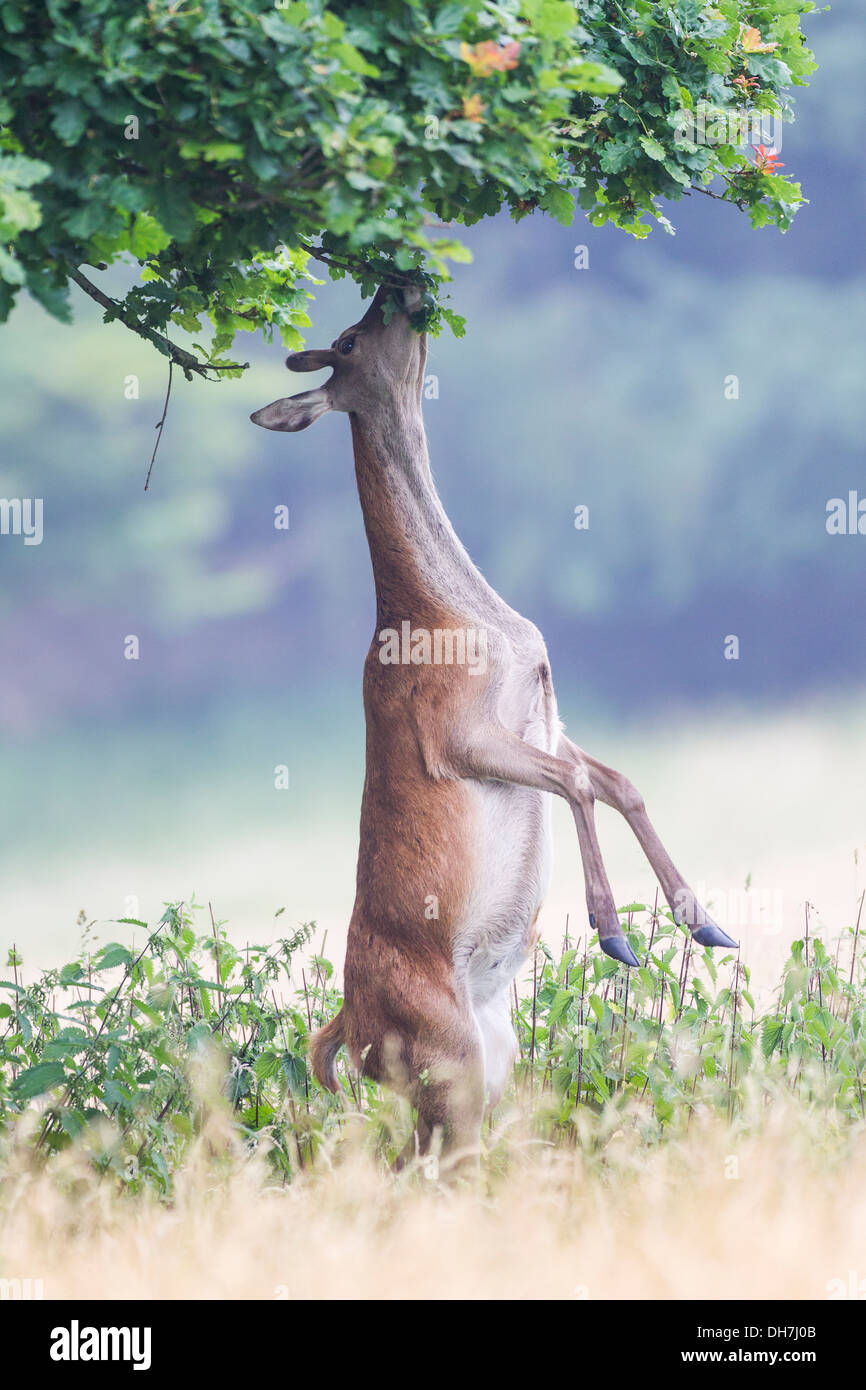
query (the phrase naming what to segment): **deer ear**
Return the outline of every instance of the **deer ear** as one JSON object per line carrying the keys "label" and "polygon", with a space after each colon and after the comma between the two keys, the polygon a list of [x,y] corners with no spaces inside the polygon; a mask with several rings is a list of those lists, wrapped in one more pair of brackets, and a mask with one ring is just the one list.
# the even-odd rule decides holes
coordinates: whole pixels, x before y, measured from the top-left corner
{"label": "deer ear", "polygon": [[310,426],[322,415],[333,408],[330,396],[324,386],[294,396],[280,399],[253,413],[250,417],[252,422],[270,430],[285,432],[297,432]]}

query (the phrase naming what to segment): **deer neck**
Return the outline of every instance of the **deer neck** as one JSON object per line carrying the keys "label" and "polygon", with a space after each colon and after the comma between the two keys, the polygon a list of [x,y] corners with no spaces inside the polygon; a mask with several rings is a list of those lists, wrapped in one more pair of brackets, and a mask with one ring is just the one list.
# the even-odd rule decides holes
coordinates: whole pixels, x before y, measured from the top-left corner
{"label": "deer neck", "polygon": [[371,557],[376,590],[379,625],[409,616],[428,604],[450,600],[465,587],[469,574],[477,574],[457,537],[441,503],[432,478],[420,401],[392,398],[368,412],[350,414],[357,483]]}

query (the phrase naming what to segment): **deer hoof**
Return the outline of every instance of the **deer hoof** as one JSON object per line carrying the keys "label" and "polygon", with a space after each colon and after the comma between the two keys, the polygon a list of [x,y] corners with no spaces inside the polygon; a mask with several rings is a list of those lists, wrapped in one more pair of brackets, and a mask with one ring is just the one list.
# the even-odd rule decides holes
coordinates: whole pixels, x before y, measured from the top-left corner
{"label": "deer hoof", "polygon": [[635,967],[639,966],[639,962],[628,942],[624,936],[599,937],[599,943],[603,951],[612,958],[628,966]]}
{"label": "deer hoof", "polygon": [[693,938],[696,943],[705,947],[724,947],[737,950],[740,945],[712,922],[693,931]]}

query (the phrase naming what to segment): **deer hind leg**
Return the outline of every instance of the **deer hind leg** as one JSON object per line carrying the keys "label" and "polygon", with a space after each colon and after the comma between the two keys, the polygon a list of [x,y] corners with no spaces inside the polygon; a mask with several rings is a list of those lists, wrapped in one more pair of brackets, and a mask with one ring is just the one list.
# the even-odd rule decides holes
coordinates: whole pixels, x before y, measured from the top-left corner
{"label": "deer hind leg", "polygon": [[461,744],[448,750],[452,768],[460,776],[512,782],[559,795],[567,801],[573,814],[584,871],[587,907],[591,927],[598,932],[600,945],[605,953],[626,965],[639,965],[623,931],[605,868],[595,828],[594,809],[595,794],[588,769],[572,745],[555,756],[535,747],[501,726],[491,725],[482,730],[476,730]]}
{"label": "deer hind leg", "polygon": [[480,1170],[481,1130],[484,1108],[484,1066],[480,1041],[474,1040],[468,1055],[450,1059],[439,1058],[424,1070],[413,1094],[418,1114],[416,1151],[420,1159],[435,1159],[435,1175],[445,1180],[476,1178]]}
{"label": "deer hind leg", "polygon": [[587,770],[596,798],[611,806],[623,815],[641,846],[659,882],[676,921],[686,926],[698,944],[704,946],[720,946],[736,949],[737,945],[709,916],[675,866],[647,814],[643,798],[627,777],[595,759],[562,735],[560,752],[570,757]]}
{"label": "deer hind leg", "polygon": [[384,1039],[375,1064],[376,1079],[410,1100],[417,1112],[416,1129],[392,1165],[397,1172],[410,1163],[430,1159],[429,1175],[444,1179],[473,1177],[479,1170],[485,1082],[483,1038],[467,1002],[458,1006],[449,990],[448,995],[433,993],[427,1000],[427,1008],[403,1020],[403,1028]]}

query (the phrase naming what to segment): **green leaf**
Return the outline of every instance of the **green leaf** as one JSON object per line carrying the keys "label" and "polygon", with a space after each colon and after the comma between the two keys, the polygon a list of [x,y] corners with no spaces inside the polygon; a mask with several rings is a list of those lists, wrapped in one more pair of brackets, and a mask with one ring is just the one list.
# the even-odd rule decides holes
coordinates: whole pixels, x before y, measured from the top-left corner
{"label": "green leaf", "polygon": [[18,1099],[29,1099],[64,1084],[66,1077],[64,1067],[59,1061],[39,1063],[20,1074],[12,1085],[12,1091]]}
{"label": "green leaf", "polygon": [[673,158],[665,158],[664,163],[664,167],[667,173],[678,183],[685,187],[690,186],[692,181],[691,175],[688,171],[677,164]]}
{"label": "green leaf", "polygon": [[41,224],[41,210],[37,201],[27,192],[11,185],[0,186],[0,230],[3,236],[12,239],[22,230],[33,230]]}
{"label": "green leaf", "polygon": [[208,1023],[200,1022],[195,1024],[187,1030],[186,1037],[187,1046],[190,1052],[194,1052],[203,1046],[209,1045],[213,1038],[213,1033]]}
{"label": "green leaf", "polygon": [[574,218],[575,205],[573,192],[555,185],[551,185],[540,200],[540,207],[554,216],[563,226],[570,226]]}
{"label": "green leaf", "polygon": [[639,137],[639,142],[647,155],[652,159],[656,161],[664,161],[666,157],[666,152],[663,146],[653,138],[644,135]]}
{"label": "green leaf", "polygon": [[280,1060],[281,1070],[291,1090],[296,1094],[302,1094],[305,1088],[306,1074],[306,1061],[301,1055],[284,1052]]}
{"label": "green leaf", "polygon": [[257,1058],[254,1067],[255,1074],[259,1080],[266,1080],[278,1071],[280,1064],[280,1060],[277,1055],[273,1050],[266,1050]]}
{"label": "green leaf", "polygon": [[[675,73],[671,72],[667,72],[663,74],[662,83],[662,90],[665,96],[678,107],[682,103],[682,91],[679,82]],[[691,105],[691,98],[689,97],[689,105]]]}
{"label": "green leaf", "polygon": [[604,1018],[604,1002],[595,994],[589,996],[589,1004],[598,1021],[602,1022]]}
{"label": "green leaf", "polygon": [[564,85],[570,89],[600,96],[615,93],[624,86],[624,79],[613,68],[606,64],[587,60],[574,63],[570,66],[564,79]]}
{"label": "green leaf", "polygon": [[131,953],[126,947],[119,943],[108,943],[93,960],[92,969],[98,971],[115,968],[120,965],[128,965],[132,963],[133,958]]}
{"label": "green leaf", "polygon": [[523,11],[530,22],[533,32],[544,38],[562,38],[576,27],[577,17],[574,6],[566,0],[523,0]]}
{"label": "green leaf", "polygon": [[31,159],[19,154],[9,154],[0,150],[0,185],[7,183],[22,188],[28,188],[46,179],[51,174],[51,166],[43,160]]}
{"label": "green leaf", "polygon": [[785,1024],[783,1019],[770,1018],[765,1020],[762,1027],[761,1047],[764,1058],[769,1059],[773,1052],[782,1047],[785,1033]]}
{"label": "green leaf", "polygon": [[4,247],[0,245],[0,278],[8,284],[21,285],[26,282],[26,276],[23,268],[13,254]]}
{"label": "green leaf", "polygon": [[569,989],[561,989],[557,991],[550,1009],[548,1017],[549,1024],[553,1025],[558,1021],[571,1002],[573,997],[573,991]]}
{"label": "green leaf", "polygon": [[147,256],[156,254],[170,245],[172,238],[154,217],[147,213],[141,213],[134,216],[131,221],[129,235],[129,248],[133,255],[143,261]]}
{"label": "green leaf", "polygon": [[605,145],[600,161],[601,167],[604,172],[610,174],[620,173],[629,166],[635,163],[636,149],[636,142],[633,136],[615,140]]}
{"label": "green leaf", "polygon": [[11,3],[5,3],[0,8],[0,16],[2,16],[3,25],[7,32],[12,34],[22,32],[26,29],[26,20],[16,5]]}
{"label": "green leaf", "polygon": [[80,1110],[62,1106],[57,1112],[57,1117],[63,1131],[72,1138],[77,1137],[86,1126],[86,1115]]}
{"label": "green leaf", "polygon": [[211,142],[205,143],[183,142],[180,147],[181,158],[188,160],[196,160],[202,157],[206,163],[215,163],[236,162],[243,159],[244,151],[240,144],[233,142]]}
{"label": "green leaf", "polygon": [[66,145],[72,145],[77,144],[85,130],[87,114],[86,109],[81,102],[74,100],[68,100],[60,103],[55,109],[51,123],[51,128],[56,136]]}

